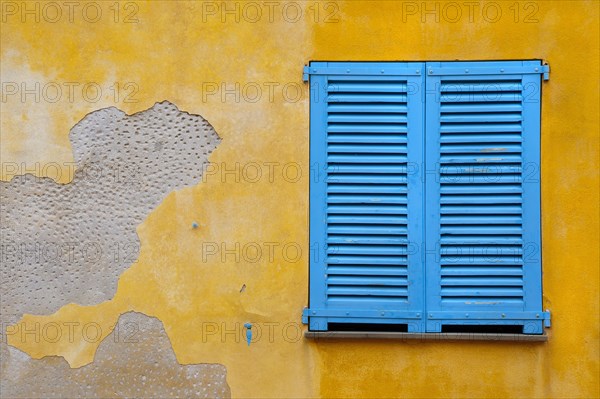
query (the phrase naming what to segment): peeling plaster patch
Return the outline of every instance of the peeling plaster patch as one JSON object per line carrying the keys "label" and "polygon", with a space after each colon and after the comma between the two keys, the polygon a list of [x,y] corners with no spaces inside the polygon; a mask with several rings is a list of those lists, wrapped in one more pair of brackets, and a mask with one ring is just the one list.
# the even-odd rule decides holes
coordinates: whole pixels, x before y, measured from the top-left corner
{"label": "peeling plaster patch", "polygon": [[200,116],[183,112],[170,102],[162,102],[145,111],[129,115],[113,107],[92,112],[71,129],[70,136],[77,168],[72,182],[63,186],[48,178],[39,178],[29,174],[15,177],[9,182],[0,182],[0,219],[1,251],[0,286],[1,290],[0,313],[4,322],[14,322],[24,313],[51,314],[67,303],[90,305],[111,299],[114,295],[119,277],[138,257],[140,244],[136,229],[170,192],[198,183],[209,155],[221,140],[210,124]]}
{"label": "peeling plaster patch", "polygon": [[47,357],[40,360],[34,360],[22,352],[1,342],[1,366],[0,391],[2,397],[19,398],[116,398],[127,397],[150,398],[228,398],[232,395],[226,381],[226,370],[224,366],[215,364],[180,365],[177,361],[170,342],[162,324],[158,319],[134,312],[122,314],[118,323],[119,328],[112,332],[99,346],[94,363],[77,369],[71,369],[65,360],[59,357]]}

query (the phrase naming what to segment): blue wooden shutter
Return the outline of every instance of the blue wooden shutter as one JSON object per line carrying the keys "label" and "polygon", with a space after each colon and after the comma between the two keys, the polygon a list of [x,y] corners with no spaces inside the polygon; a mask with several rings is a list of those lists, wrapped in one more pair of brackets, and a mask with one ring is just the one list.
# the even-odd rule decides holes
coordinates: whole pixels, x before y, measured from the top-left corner
{"label": "blue wooden shutter", "polygon": [[328,330],[332,323],[385,323],[406,324],[409,331],[423,331],[421,320],[424,307],[423,292],[423,264],[419,255],[423,233],[423,185],[419,169],[423,161],[423,103],[424,63],[313,62],[305,69],[306,77],[310,76],[310,154],[311,170],[310,193],[310,239],[311,247],[309,308],[304,312],[311,330]]}
{"label": "blue wooden shutter", "polygon": [[426,224],[427,258],[426,263],[427,331],[441,331],[443,325],[523,325],[523,333],[542,333],[542,321],[546,315],[542,312],[540,226],[540,111],[541,72],[547,68],[538,61],[511,61],[507,62],[427,62],[426,139]]}

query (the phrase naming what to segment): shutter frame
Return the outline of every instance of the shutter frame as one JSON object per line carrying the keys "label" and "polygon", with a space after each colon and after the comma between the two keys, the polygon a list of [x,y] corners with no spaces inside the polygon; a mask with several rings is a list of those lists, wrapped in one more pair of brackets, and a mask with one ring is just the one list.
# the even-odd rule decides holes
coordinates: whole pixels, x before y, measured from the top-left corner
{"label": "shutter frame", "polygon": [[[542,312],[540,182],[540,132],[541,78],[548,79],[549,66],[536,61],[507,61],[402,63],[398,62],[313,62],[304,68],[304,81],[310,80],[310,240],[309,307],[303,311],[303,320],[313,331],[328,330],[329,323],[365,323],[369,324],[406,323],[410,332],[440,332],[443,325],[520,325],[526,334],[542,334],[544,325],[550,327],[549,312]],[[416,253],[408,253],[407,262],[410,307],[399,309],[389,306],[332,306],[328,303],[327,226],[329,220],[327,206],[327,151],[328,91],[330,77],[344,84],[394,81],[400,78],[418,88],[417,92],[407,93],[407,165],[417,165],[417,173],[407,173],[408,241],[417,247]],[[452,221],[464,225],[455,231],[472,232],[469,244],[482,244],[477,239],[499,220],[505,221],[508,233],[495,241],[485,240],[485,245],[525,252],[522,267],[521,302],[503,303],[500,295],[498,303],[456,302],[449,307],[442,304],[441,240],[441,206],[444,206],[445,232],[450,225],[450,241],[459,250],[461,241],[452,236]],[[462,168],[481,174],[462,187],[473,193],[477,183],[484,183],[487,172],[479,172],[479,158],[471,156],[478,145],[497,141],[503,146],[492,150],[508,154],[498,159],[500,163],[509,161],[520,166],[509,174],[496,176],[511,190],[521,193],[522,201],[519,206],[511,203],[513,196],[477,208],[479,217],[474,226],[464,205],[453,199],[441,205],[442,178],[440,174],[442,117],[440,103],[442,82],[464,82],[478,93],[471,98],[478,101],[466,107],[454,104],[445,110],[459,114],[444,115],[445,131],[459,134],[444,143],[456,143],[454,147],[445,145],[446,159],[469,159],[477,166]],[[476,275],[467,288],[479,295],[486,292],[504,292],[514,297],[515,279],[502,277],[506,270],[476,258],[487,274]],[[478,82],[494,82],[499,92],[496,104],[491,100],[487,105],[486,92],[481,92]],[[355,141],[347,143],[336,141],[338,149],[351,154]],[[521,82],[518,91],[500,92],[517,81]],[[446,278],[444,285],[462,284],[460,278]],[[474,142],[466,133],[460,133],[461,124],[470,127]],[[494,194],[494,182],[478,188]],[[519,178],[519,187],[510,186],[515,175]],[[487,125],[489,112],[498,122]],[[343,105],[337,108],[349,113],[351,108]],[[381,151],[382,146],[372,145],[373,152]],[[339,120],[360,120],[360,115]],[[369,127],[362,127],[362,135],[369,134]],[[466,270],[453,270],[458,277]],[[481,102],[487,114],[477,109]],[[364,94],[366,85],[357,88]],[[517,130],[515,121],[520,121],[521,127]],[[503,284],[508,284],[509,289],[502,291]],[[446,194],[449,188],[447,183],[444,187]]]}

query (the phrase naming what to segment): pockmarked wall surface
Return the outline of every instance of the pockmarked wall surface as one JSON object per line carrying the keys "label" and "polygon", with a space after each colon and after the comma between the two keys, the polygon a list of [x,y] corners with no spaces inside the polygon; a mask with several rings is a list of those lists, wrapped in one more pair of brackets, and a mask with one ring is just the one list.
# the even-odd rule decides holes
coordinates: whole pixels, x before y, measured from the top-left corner
{"label": "pockmarked wall surface", "polygon": [[[599,1],[414,2],[410,1],[259,2],[166,1],[74,2],[2,1],[0,30],[1,130],[0,235],[2,253],[0,307],[2,328],[0,397],[451,397],[599,397],[599,153]],[[542,87],[542,246],[544,306],[553,316],[547,342],[306,340],[300,315],[308,300],[309,87],[302,80],[302,66],[311,61],[455,60],[543,59],[551,65],[550,79]]]}

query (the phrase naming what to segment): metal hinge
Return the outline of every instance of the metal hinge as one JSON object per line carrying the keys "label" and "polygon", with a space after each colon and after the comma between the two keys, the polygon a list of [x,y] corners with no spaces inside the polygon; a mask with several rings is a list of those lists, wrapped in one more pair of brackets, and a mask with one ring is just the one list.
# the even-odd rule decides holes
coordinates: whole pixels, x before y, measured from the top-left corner
{"label": "metal hinge", "polygon": [[543,80],[545,81],[549,80],[550,67],[549,64],[545,64],[543,65],[542,66]]}
{"label": "metal hinge", "polygon": [[548,308],[546,311],[542,313],[544,325],[544,327],[548,328],[551,327],[551,314]]}
{"label": "metal hinge", "polygon": [[305,307],[302,312],[302,323],[304,324],[308,324],[308,317],[309,311],[308,307]]}
{"label": "metal hinge", "polygon": [[309,66],[304,66],[303,69],[303,82],[308,82],[309,78],[310,71],[309,70]]}

